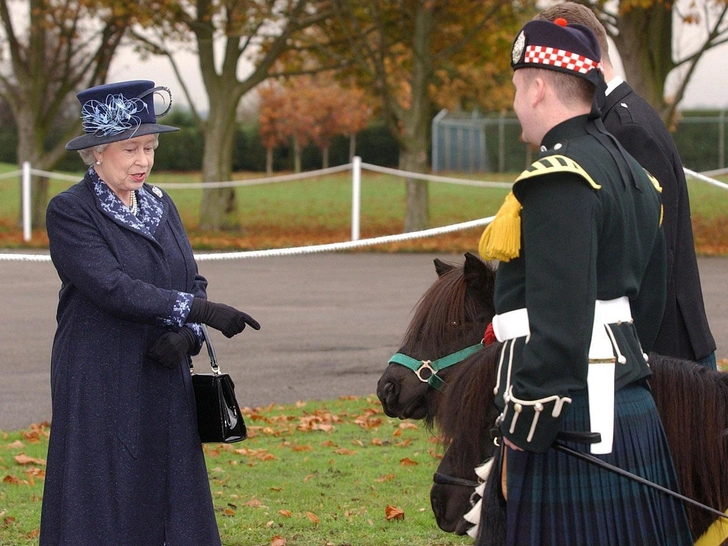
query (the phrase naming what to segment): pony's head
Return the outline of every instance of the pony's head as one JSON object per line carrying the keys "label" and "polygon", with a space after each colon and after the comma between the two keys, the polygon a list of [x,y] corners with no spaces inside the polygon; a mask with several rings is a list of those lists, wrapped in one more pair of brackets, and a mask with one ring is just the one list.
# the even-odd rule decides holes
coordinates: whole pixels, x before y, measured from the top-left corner
{"label": "pony's head", "polygon": [[462,518],[472,507],[472,498],[478,479],[474,468],[493,456],[495,446],[490,437],[490,430],[494,425],[498,413],[494,401],[493,390],[501,344],[495,343],[488,346],[469,361],[467,365],[454,370],[438,408],[436,419],[441,437],[446,450],[436,472],[430,494],[431,504],[438,526],[443,530],[461,535],[465,534],[471,525]]}
{"label": "pony's head", "polygon": [[[435,259],[435,267],[438,278],[419,301],[399,352],[395,355],[378,382],[377,393],[385,413],[391,417],[433,420],[440,392],[431,386],[434,379],[445,384],[454,367],[448,364],[441,372],[437,370],[436,362],[470,347],[474,347],[483,339],[484,331],[494,314],[493,298],[495,271],[474,255],[467,252],[463,266],[457,266]],[[411,367],[395,362],[397,356],[401,362],[411,362],[415,365]],[[416,369],[423,364],[427,364],[424,368]],[[428,364],[433,363],[434,372]]]}

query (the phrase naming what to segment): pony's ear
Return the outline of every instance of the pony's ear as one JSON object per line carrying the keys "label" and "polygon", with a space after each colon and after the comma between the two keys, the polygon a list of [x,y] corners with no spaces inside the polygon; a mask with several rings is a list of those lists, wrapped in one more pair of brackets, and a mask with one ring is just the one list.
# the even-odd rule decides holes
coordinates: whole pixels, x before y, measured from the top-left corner
{"label": "pony's ear", "polygon": [[493,298],[495,271],[478,257],[469,252],[465,254],[464,272],[464,276],[468,290],[475,294],[478,294],[482,301],[488,304],[492,304]]}
{"label": "pony's ear", "polygon": [[481,276],[487,273],[487,266],[483,261],[472,253],[468,252],[465,255],[464,272],[464,276],[469,283],[471,280],[476,281],[481,278]]}
{"label": "pony's ear", "polygon": [[435,267],[438,277],[442,276],[446,273],[454,269],[454,265],[444,262],[437,258],[435,258],[434,261]]}

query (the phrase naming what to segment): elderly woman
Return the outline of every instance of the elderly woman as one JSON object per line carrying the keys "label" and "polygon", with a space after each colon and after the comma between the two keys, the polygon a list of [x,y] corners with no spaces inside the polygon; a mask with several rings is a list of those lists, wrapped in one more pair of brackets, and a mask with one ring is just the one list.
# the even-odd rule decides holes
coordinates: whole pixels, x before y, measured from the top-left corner
{"label": "elderly woman", "polygon": [[117,545],[220,545],[220,541],[199,434],[188,357],[201,349],[200,322],[222,331],[229,338],[249,326],[259,330],[259,324],[250,316],[231,307],[206,301],[206,281],[198,272],[191,248],[175,205],[163,191],[147,183],[160,134],[178,129],[156,123],[154,95],[165,93],[171,105],[169,91],[149,81],[130,81],[98,86],[79,93],[85,134],[70,141],[65,148],[78,151],[89,167],[82,181],[52,199],[46,212],[51,257],[62,282],[57,313],[58,326],[52,349],[51,386],[53,415],[42,510],[40,544],[84,546]]}

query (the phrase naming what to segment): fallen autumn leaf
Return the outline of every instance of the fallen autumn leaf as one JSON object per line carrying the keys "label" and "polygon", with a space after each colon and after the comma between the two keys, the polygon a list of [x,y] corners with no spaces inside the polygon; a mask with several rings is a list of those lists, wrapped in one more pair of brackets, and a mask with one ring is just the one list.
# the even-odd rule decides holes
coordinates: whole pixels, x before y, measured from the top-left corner
{"label": "fallen autumn leaf", "polygon": [[387,521],[398,520],[404,520],[404,511],[401,509],[391,505],[388,505],[385,509],[385,516]]}

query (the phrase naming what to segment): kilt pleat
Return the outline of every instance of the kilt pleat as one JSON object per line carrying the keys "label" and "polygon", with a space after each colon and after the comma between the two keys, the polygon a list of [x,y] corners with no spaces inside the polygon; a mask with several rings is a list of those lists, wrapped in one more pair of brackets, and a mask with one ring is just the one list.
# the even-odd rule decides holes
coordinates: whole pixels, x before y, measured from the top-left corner
{"label": "kilt pleat", "polygon": [[[629,479],[552,449],[545,453],[519,452],[509,449],[507,462],[508,486],[507,494],[508,546],[548,546],[552,545],[591,546],[689,546],[692,541],[687,519],[681,501]],[[598,456],[608,462],[673,490],[679,490],[667,443],[653,399],[647,388],[641,385],[630,385],[617,392],[615,402],[615,433],[613,453]],[[563,430],[589,431],[589,417],[587,396],[575,396],[563,422]],[[574,449],[588,453],[588,446],[568,443]]]}

